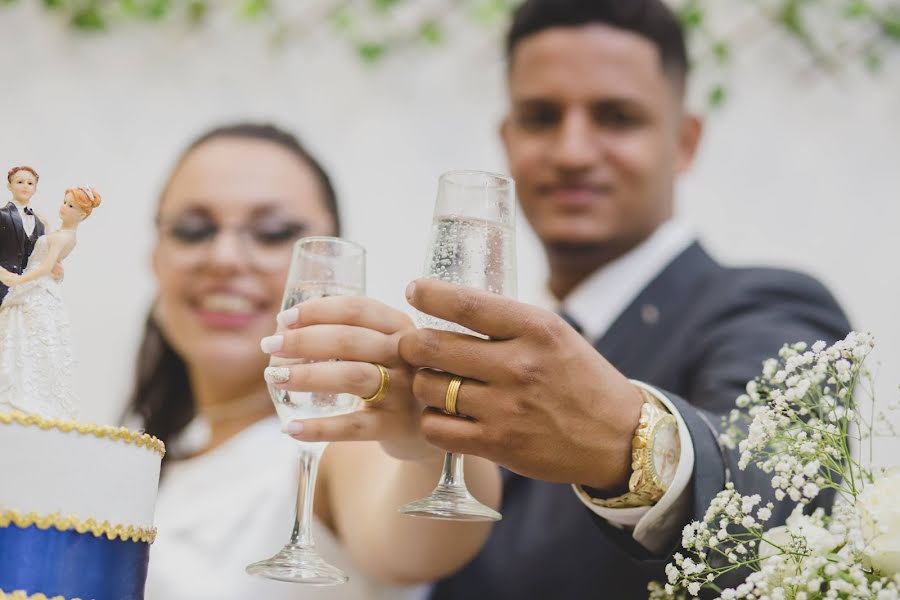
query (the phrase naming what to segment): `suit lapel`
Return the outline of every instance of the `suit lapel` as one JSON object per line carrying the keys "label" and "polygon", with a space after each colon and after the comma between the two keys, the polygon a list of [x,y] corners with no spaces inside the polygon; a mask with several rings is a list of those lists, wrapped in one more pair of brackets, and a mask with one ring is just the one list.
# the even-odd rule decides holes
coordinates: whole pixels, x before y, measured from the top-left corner
{"label": "suit lapel", "polygon": [[642,366],[646,365],[655,347],[669,336],[696,297],[696,293],[719,266],[696,241],[674,259],[632,302],[610,327],[602,338],[594,343],[598,351],[617,368],[630,377],[638,377]]}
{"label": "suit lapel", "polygon": [[20,248],[24,248],[26,234],[25,236],[24,226],[20,217],[18,210],[13,202],[9,202],[6,207],[6,211],[9,217],[16,236],[17,243]]}

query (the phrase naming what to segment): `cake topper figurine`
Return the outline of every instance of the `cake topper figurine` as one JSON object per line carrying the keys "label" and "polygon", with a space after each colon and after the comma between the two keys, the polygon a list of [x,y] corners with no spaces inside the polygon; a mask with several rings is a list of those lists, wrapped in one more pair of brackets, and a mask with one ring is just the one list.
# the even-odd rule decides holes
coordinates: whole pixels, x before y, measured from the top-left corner
{"label": "cake topper figurine", "polygon": [[[39,219],[33,219],[33,230],[30,234],[20,212],[32,217],[31,211],[20,211],[21,206],[26,208],[37,182],[37,175],[33,169],[22,167],[8,175],[13,199],[0,213],[0,245],[3,250],[0,283],[9,288],[0,305],[0,412],[13,409],[32,414],[61,419],[71,419],[75,417],[71,378],[74,367],[69,320],[60,292],[60,280],[53,275],[54,267],[69,255],[76,243],[76,231],[79,225],[100,203],[101,197],[94,189],[83,187],[66,189],[59,212],[61,227],[43,236],[44,227]],[[16,268],[16,261],[21,255],[24,268]]]}
{"label": "cake topper figurine", "polygon": [[[0,268],[19,275],[25,268],[36,241],[46,232],[46,222],[33,212],[29,204],[37,188],[39,174],[30,166],[19,166],[11,168],[7,175],[8,182],[7,186],[12,196],[5,206],[0,207]],[[0,281],[0,304],[1,306],[9,288]]]}

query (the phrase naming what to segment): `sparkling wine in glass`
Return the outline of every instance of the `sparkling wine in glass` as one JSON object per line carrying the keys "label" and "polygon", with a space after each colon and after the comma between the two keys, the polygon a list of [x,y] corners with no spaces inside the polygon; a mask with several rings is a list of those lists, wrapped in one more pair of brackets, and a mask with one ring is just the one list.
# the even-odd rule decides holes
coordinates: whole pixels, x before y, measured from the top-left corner
{"label": "sparkling wine in glass", "polygon": [[[300,449],[300,469],[294,526],[288,543],[273,557],[249,565],[246,569],[247,573],[281,581],[318,585],[332,585],[346,582],[348,578],[344,572],[326,562],[317,552],[311,530],[313,515],[313,502],[318,463],[328,442],[298,442]],[[365,251],[361,246],[345,240],[329,237],[310,237],[296,241],[282,303],[282,311],[309,300],[331,296],[360,296],[365,294]],[[356,410],[360,403],[359,397],[344,393],[286,392],[269,384],[268,388],[280,420],[283,425],[293,420],[325,417],[345,414]],[[269,366],[281,366],[297,362],[272,356]]]}
{"label": "sparkling wine in glass", "polygon": [[[516,294],[515,198],[514,181],[507,176],[475,171],[453,171],[440,177],[424,276],[515,298]],[[446,453],[439,483],[430,496],[403,506],[399,511],[410,515],[453,520],[494,521],[502,518],[499,513],[481,503],[470,494],[465,485],[462,454]],[[486,337],[457,324],[420,313],[416,317],[416,326]]]}

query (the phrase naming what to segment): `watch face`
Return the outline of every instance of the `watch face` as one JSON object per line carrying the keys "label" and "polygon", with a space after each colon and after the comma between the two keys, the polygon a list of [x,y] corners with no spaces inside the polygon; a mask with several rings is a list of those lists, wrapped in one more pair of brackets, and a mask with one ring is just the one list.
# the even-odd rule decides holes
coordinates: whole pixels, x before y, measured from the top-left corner
{"label": "watch face", "polygon": [[674,418],[664,418],[655,429],[653,436],[652,461],[655,474],[660,484],[666,489],[670,486],[675,474],[680,457],[680,439],[677,422]]}

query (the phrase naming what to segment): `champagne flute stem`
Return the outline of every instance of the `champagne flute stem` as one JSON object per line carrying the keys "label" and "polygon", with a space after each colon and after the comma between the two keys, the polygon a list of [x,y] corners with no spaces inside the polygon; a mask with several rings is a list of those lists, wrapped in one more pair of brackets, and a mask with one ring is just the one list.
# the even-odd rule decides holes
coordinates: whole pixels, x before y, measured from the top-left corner
{"label": "champagne flute stem", "polygon": [[313,506],[317,473],[321,453],[304,449],[299,452],[300,465],[294,527],[291,536],[290,545],[305,547],[314,547],[312,528]]}
{"label": "champagne flute stem", "polygon": [[464,455],[447,452],[445,455],[440,483],[439,485],[460,488],[465,488],[464,472],[463,465]]}

